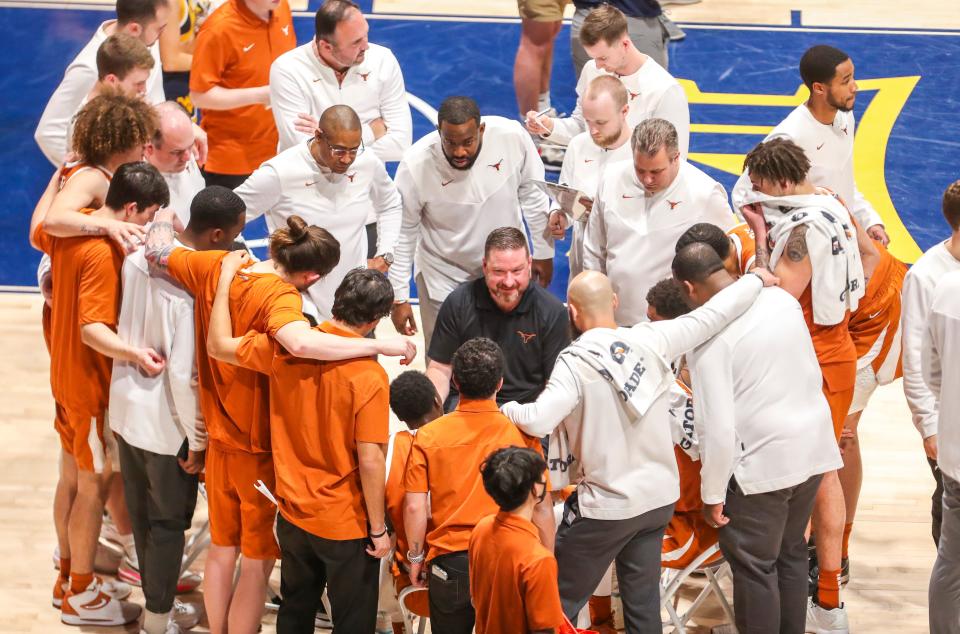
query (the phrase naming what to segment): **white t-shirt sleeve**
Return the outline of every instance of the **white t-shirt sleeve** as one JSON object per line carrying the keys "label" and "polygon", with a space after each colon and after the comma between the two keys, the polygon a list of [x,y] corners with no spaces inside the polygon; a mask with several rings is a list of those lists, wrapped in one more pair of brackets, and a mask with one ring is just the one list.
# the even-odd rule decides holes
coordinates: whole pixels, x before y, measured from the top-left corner
{"label": "white t-shirt sleeve", "polygon": [[389,72],[387,78],[384,82],[380,95],[380,113],[388,130],[385,135],[373,143],[373,148],[379,158],[385,162],[400,161],[404,152],[412,145],[412,117],[410,108],[406,98],[405,84],[400,66],[393,54],[388,51],[388,60],[384,65],[384,70]]}
{"label": "white t-shirt sleeve", "polygon": [[605,210],[601,193],[604,187],[602,181],[584,230],[583,249],[583,270],[595,270],[606,274],[606,243]]}
{"label": "white t-shirt sleeve", "polygon": [[943,320],[932,311],[928,320],[928,326],[924,331],[921,349],[921,363],[923,378],[927,386],[935,397],[939,398],[941,391],[942,369],[939,350],[943,337]]}
{"label": "white t-shirt sleeve", "polygon": [[699,442],[701,466],[701,496],[704,503],[709,504],[723,503],[728,482],[734,469],[736,434],[734,422],[733,380],[731,360],[732,352],[723,340],[716,340],[686,355],[690,365],[694,404],[694,425]]}
{"label": "white t-shirt sleeve", "polygon": [[96,71],[84,65],[71,65],[67,70],[60,84],[51,96],[42,115],[34,136],[41,150],[51,163],[58,167],[62,164],[67,152],[67,132],[79,106],[97,81]]}
{"label": "white t-shirt sleeve", "polygon": [[207,443],[207,436],[199,405],[197,374],[195,352],[194,313],[192,305],[185,301],[175,303],[173,318],[172,340],[169,357],[167,361],[166,370],[172,396],[173,406],[187,438],[189,449],[195,451],[205,450]]}
{"label": "white t-shirt sleeve", "polygon": [[662,118],[673,124],[678,134],[679,151],[682,157],[686,158],[689,150],[690,124],[689,103],[681,85],[675,84],[670,87],[663,95],[657,107],[652,114],[652,118]]}
{"label": "white t-shirt sleeve", "polygon": [[931,284],[921,276],[911,272],[905,278],[902,293],[902,314],[901,319],[903,386],[905,396],[912,415],[914,425],[924,438],[936,434],[937,424],[938,400],[936,395],[931,392],[924,379],[921,352],[932,301],[933,289]]}
{"label": "white t-shirt sleeve", "polygon": [[585,91],[590,80],[587,76],[586,65],[581,73],[576,87],[577,99],[575,108],[571,116],[563,118],[553,118],[554,127],[549,136],[545,138],[546,143],[566,146],[572,138],[586,129],[585,121],[582,113],[581,98]]}
{"label": "white t-shirt sleeve", "polygon": [[278,149],[287,149],[308,138],[308,135],[296,130],[295,123],[299,113],[310,113],[310,106],[299,87],[295,77],[285,66],[274,63],[270,68],[269,83],[271,109],[279,135]]}
{"label": "white t-shirt sleeve", "polygon": [[373,178],[371,196],[377,216],[377,226],[378,240],[376,254],[390,253],[395,254],[402,221],[402,204],[400,195],[396,186],[387,173],[382,161],[377,160]]}
{"label": "white t-shirt sleeve", "polygon": [[715,225],[726,231],[733,228],[736,224],[736,220],[730,207],[726,191],[720,183],[715,182],[706,204],[704,211],[704,221]]}
{"label": "white t-shirt sleeve", "polygon": [[242,199],[246,206],[246,222],[248,223],[263,215],[275,206],[280,199],[282,190],[280,178],[276,170],[272,165],[264,164],[251,174],[234,192]]}
{"label": "white t-shirt sleeve", "polygon": [[560,356],[554,367],[551,375],[543,391],[533,403],[522,404],[515,402],[506,403],[501,408],[502,413],[509,418],[526,434],[536,437],[542,437],[549,434],[574,410],[581,399],[580,385],[573,371]]}
{"label": "white t-shirt sleeve", "polygon": [[409,299],[410,293],[409,287],[413,264],[414,254],[420,237],[422,209],[417,187],[413,177],[406,163],[401,161],[397,171],[395,182],[402,204],[402,215],[399,235],[393,252],[394,256],[394,262],[388,273],[394,292],[395,300],[400,301]]}
{"label": "white t-shirt sleeve", "polygon": [[529,228],[533,245],[533,258],[540,260],[553,258],[554,254],[553,240],[548,236],[549,202],[549,196],[533,181],[543,181],[545,177],[543,164],[530,136],[524,131],[520,130],[520,139],[523,146],[523,161],[521,168],[518,196],[523,216]]}

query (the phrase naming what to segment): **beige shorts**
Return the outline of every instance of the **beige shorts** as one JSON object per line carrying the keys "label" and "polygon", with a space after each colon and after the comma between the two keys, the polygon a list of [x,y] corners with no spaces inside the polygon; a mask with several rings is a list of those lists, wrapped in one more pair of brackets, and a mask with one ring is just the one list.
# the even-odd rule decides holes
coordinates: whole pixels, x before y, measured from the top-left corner
{"label": "beige shorts", "polygon": [[553,22],[562,20],[565,6],[569,3],[569,0],[517,0],[519,13],[522,18],[538,21]]}

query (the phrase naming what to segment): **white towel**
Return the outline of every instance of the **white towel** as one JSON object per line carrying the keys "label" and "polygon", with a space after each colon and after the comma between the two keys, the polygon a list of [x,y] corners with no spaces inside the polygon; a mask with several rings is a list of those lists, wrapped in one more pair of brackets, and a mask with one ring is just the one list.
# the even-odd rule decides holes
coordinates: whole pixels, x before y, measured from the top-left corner
{"label": "white towel", "polygon": [[813,300],[814,323],[821,325],[835,325],[845,320],[847,311],[854,312],[865,292],[865,279],[854,226],[847,209],[833,196],[817,194],[775,197],[752,191],[746,198],[747,203],[760,202],[769,228],[769,234],[774,244],[770,261],[771,267],[775,266],[785,249],[791,230],[805,224],[808,228],[805,238],[811,261],[816,263],[812,268],[811,288]]}
{"label": "white towel", "polygon": [[551,490],[558,491],[574,483],[576,481],[571,478],[571,474],[579,474],[580,469],[579,462],[570,450],[568,437],[563,421],[551,433],[549,437],[547,456],[547,461]]}
{"label": "white towel", "polygon": [[583,334],[559,355],[559,359],[566,355],[572,355],[583,361],[610,382],[619,397],[630,409],[636,419],[642,418],[656,398],[664,392],[673,378],[671,369],[659,355],[642,347],[628,344],[616,329],[594,328]]}

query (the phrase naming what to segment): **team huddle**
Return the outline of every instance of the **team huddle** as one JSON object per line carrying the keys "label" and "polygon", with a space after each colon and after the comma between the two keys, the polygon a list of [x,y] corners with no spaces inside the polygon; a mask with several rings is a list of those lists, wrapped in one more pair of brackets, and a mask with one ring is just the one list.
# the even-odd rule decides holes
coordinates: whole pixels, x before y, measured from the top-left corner
{"label": "team huddle", "polygon": [[[434,633],[614,632],[611,590],[615,573],[627,633],[661,631],[661,571],[730,565],[735,626],[740,633],[849,632],[841,590],[851,575],[849,544],[863,476],[857,425],[875,389],[900,377],[937,484],[932,506],[933,536],[939,550],[930,585],[930,631],[960,632],[960,461],[948,419],[956,415],[954,356],[960,347],[960,180],[947,187],[942,205],[952,236],[928,251],[910,270],[890,253],[883,220],[855,186],[854,169],[854,61],[833,46],[815,45],[799,61],[799,74],[810,95],[745,157],[743,174],[732,193],[688,161],[690,109],[678,80],[631,41],[625,14],[604,3],[584,16],[577,37],[586,56],[571,117],[530,110],[519,121],[485,115],[470,96],[448,96],[437,111],[436,129],[414,143],[401,66],[389,49],[368,42],[368,23],[351,0],[326,0],[316,13],[315,38],[298,47],[287,0],[227,0],[215,8],[156,0],[117,0],[117,18],[104,23],[69,67],[42,115],[35,139],[56,168],[31,217],[30,243],[45,254],[38,272],[61,469],[54,500],[58,574],[51,599],[65,625],[139,625],[146,634],[176,634],[200,623],[200,609],[175,597],[200,587],[211,633],[259,631],[274,562],[280,560],[277,631],[406,632],[409,611],[429,618]],[[184,550],[200,490],[207,500],[210,538],[201,581]],[[571,232],[566,304],[545,290],[553,275],[554,244]],[[407,370],[390,382],[377,354],[413,361],[418,330],[425,340],[426,372]],[[246,224],[262,215],[269,231],[267,260],[256,260],[241,235]],[[563,151],[559,182],[574,198],[548,195],[542,150]],[[374,329],[387,316],[401,337],[375,338]],[[132,585],[142,586],[145,607],[128,601]],[[390,410],[408,429],[390,434]],[[411,304],[411,278],[419,302],[419,321]]]}

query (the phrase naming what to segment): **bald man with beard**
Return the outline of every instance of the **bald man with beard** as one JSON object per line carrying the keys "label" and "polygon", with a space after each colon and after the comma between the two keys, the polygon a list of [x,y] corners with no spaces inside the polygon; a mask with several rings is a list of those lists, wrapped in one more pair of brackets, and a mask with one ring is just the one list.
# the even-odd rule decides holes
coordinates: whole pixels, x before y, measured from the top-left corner
{"label": "bald man with beard", "polygon": [[[266,224],[271,234],[276,228],[286,226],[286,219],[295,213],[309,224],[325,227],[339,242],[341,251],[340,263],[325,277],[306,292],[316,310],[307,305],[303,308],[322,321],[331,318],[334,292],[349,271],[357,267],[374,268],[386,274],[393,261],[393,250],[399,236],[402,210],[400,196],[383,163],[372,151],[363,152],[361,122],[355,111],[347,105],[335,105],[322,112],[315,136],[282,152],[262,165],[236,191],[247,206],[247,223],[262,215],[266,215]],[[379,239],[375,257],[367,260],[366,213],[372,208],[376,214]]]}
{"label": "bald man with beard", "polygon": [[576,492],[568,498],[556,541],[561,602],[567,618],[575,618],[611,563],[616,563],[627,633],[648,632],[659,628],[659,581],[661,541],[679,495],[679,478],[667,416],[670,400],[668,389],[675,379],[669,362],[713,337],[754,302],[763,286],[774,282],[771,274],[747,275],[716,294],[700,308],[673,320],[639,324],[631,328],[617,327],[614,315],[618,302],[609,279],[601,273],[587,270],[573,279],[568,290],[569,319],[579,337],[560,354],[546,388],[533,404],[506,403],[501,410],[525,433],[539,437],[550,435],[548,458],[553,488],[563,487],[562,477],[578,483]]}

